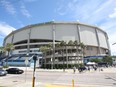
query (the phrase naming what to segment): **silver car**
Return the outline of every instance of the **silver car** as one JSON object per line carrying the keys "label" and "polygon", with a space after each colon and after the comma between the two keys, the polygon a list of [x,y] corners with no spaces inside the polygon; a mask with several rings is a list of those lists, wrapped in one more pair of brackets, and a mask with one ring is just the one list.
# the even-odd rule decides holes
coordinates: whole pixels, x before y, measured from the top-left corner
{"label": "silver car", "polygon": [[7,71],[2,69],[0,69],[0,76],[4,76],[7,75]]}

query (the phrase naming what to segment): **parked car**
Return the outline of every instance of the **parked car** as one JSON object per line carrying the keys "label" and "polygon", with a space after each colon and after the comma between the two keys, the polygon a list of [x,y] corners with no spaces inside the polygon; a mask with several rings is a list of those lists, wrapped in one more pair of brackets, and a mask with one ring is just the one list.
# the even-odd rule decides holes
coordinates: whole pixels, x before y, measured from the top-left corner
{"label": "parked car", "polygon": [[0,65],[0,69],[2,69],[4,67]]}
{"label": "parked car", "polygon": [[22,69],[16,68],[10,68],[6,70],[8,73],[9,74],[22,74],[24,71]]}
{"label": "parked car", "polygon": [[0,76],[4,76],[7,75],[7,71],[2,69],[0,69]]}

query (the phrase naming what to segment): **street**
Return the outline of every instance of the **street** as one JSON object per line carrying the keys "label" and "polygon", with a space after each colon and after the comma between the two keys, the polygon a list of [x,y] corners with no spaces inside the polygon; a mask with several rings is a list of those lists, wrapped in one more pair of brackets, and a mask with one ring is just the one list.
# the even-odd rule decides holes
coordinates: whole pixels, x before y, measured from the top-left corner
{"label": "street", "polygon": [[[79,86],[80,87],[80,85],[90,85],[90,87],[116,87],[116,73],[114,72],[115,70],[116,72],[116,68],[114,68],[114,70],[112,68],[113,72],[108,72],[108,70],[107,68],[107,72],[103,71],[90,71],[89,73],[89,71],[81,73],[77,72],[74,74],[72,70],[66,70],[64,73],[61,69],[61,71],[56,70],[52,71],[48,70],[36,70],[35,83],[50,84],[54,84],[59,85],[57,84],[67,85],[71,87],[72,83],[72,79],[73,81],[74,79],[75,87]],[[11,87],[16,87],[17,84],[28,83],[30,83],[30,86],[28,87],[31,87],[32,81],[33,70],[27,70],[27,72],[22,74],[14,75],[16,74],[9,74],[6,76],[0,77],[0,86]],[[109,70],[110,71],[111,71],[110,67]]]}

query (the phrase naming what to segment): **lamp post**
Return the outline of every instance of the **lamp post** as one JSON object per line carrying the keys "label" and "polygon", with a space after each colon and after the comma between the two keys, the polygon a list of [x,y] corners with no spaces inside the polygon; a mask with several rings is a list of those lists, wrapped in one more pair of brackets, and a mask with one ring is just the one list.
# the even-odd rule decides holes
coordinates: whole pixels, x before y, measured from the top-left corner
{"label": "lamp post", "polygon": [[35,74],[36,64],[37,56],[35,54],[33,57],[34,63],[34,67],[33,74],[32,83],[32,87],[36,86],[35,85]]}
{"label": "lamp post", "polygon": [[25,73],[25,82],[26,82],[27,70],[27,66],[29,62],[27,57],[30,55],[28,53],[27,56],[25,60],[25,66],[26,64]]}

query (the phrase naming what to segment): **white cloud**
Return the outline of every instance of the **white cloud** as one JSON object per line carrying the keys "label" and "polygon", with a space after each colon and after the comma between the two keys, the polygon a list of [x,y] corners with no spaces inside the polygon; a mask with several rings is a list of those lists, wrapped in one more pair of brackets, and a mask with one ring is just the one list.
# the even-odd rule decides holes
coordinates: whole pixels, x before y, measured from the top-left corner
{"label": "white cloud", "polygon": [[109,40],[110,45],[111,49],[112,55],[115,54],[116,54],[116,44],[114,45],[112,44],[116,42],[116,32],[113,33],[108,36],[110,37]]}
{"label": "white cloud", "polygon": [[112,54],[116,54],[116,45],[111,45],[116,42],[116,30],[115,32],[116,28],[116,21],[114,20],[108,20],[104,23],[102,23],[100,27],[102,28],[100,29],[104,29],[107,33],[109,38],[109,42],[111,49]]}
{"label": "white cloud", "polygon": [[0,46],[2,46],[3,42],[3,41],[5,37],[6,36],[14,30],[17,30],[4,22],[0,22]]}
{"label": "white cloud", "polygon": [[113,13],[108,16],[111,18],[116,18],[116,8],[115,8]]}
{"label": "white cloud", "polygon": [[105,22],[100,24],[99,26],[103,29],[104,29],[108,32],[111,33],[112,32],[116,32],[114,31],[116,28],[116,20],[110,20],[112,19],[105,21]]}
{"label": "white cloud", "polygon": [[101,4],[99,8],[94,12],[97,13],[98,13],[102,11],[107,8],[112,4],[113,0],[107,0],[105,3]]}
{"label": "white cloud", "polygon": [[112,53],[115,53],[116,55],[116,45],[112,45],[115,41],[116,43],[116,18],[115,20],[116,16],[116,2],[113,0],[74,0],[72,1],[68,0],[67,3],[60,2],[62,3],[58,4],[58,6],[59,6],[57,10],[57,11],[60,16],[62,12],[64,14],[65,12],[65,15],[71,17],[75,20],[80,20],[78,21],[94,25],[97,24],[98,28],[100,25],[101,29],[105,30],[108,34],[109,38],[109,42],[111,49]]}
{"label": "white cloud", "polygon": [[76,20],[78,19],[81,21],[79,22],[84,22],[90,24],[97,24],[101,22],[102,21],[106,20],[108,16],[116,6],[116,2],[113,1],[115,0],[88,0],[90,1],[86,0],[74,0],[72,1],[68,0],[67,2],[63,2],[63,1],[60,3],[58,5],[57,13],[60,15],[72,16],[72,18]]}
{"label": "white cloud", "polygon": [[[1,4],[3,8],[5,8],[6,11],[14,16],[14,14],[17,18],[17,14],[15,14],[19,12],[16,12],[20,9],[21,13],[28,18],[32,17],[31,16],[29,12],[26,8],[24,4],[24,1],[20,1],[16,3],[18,4],[21,3],[19,7],[21,8],[17,8],[18,7],[14,5],[9,1],[11,0],[0,0],[0,4]],[[24,0],[27,2],[32,2],[36,0],[34,0]],[[15,6],[15,7],[14,8],[14,6]]]}
{"label": "white cloud", "polygon": [[8,1],[4,0],[1,0],[0,2],[2,5],[6,10],[8,12],[13,15],[17,14],[16,13],[16,11],[12,4],[7,0]]}
{"label": "white cloud", "polygon": [[38,0],[23,0],[27,2],[33,2]]}
{"label": "white cloud", "polygon": [[14,30],[17,30],[4,22],[0,22],[0,37],[3,38]]}
{"label": "white cloud", "polygon": [[31,16],[29,12],[26,8],[23,2],[20,7],[22,9],[20,9],[23,15],[27,17],[28,18],[32,17]]}

